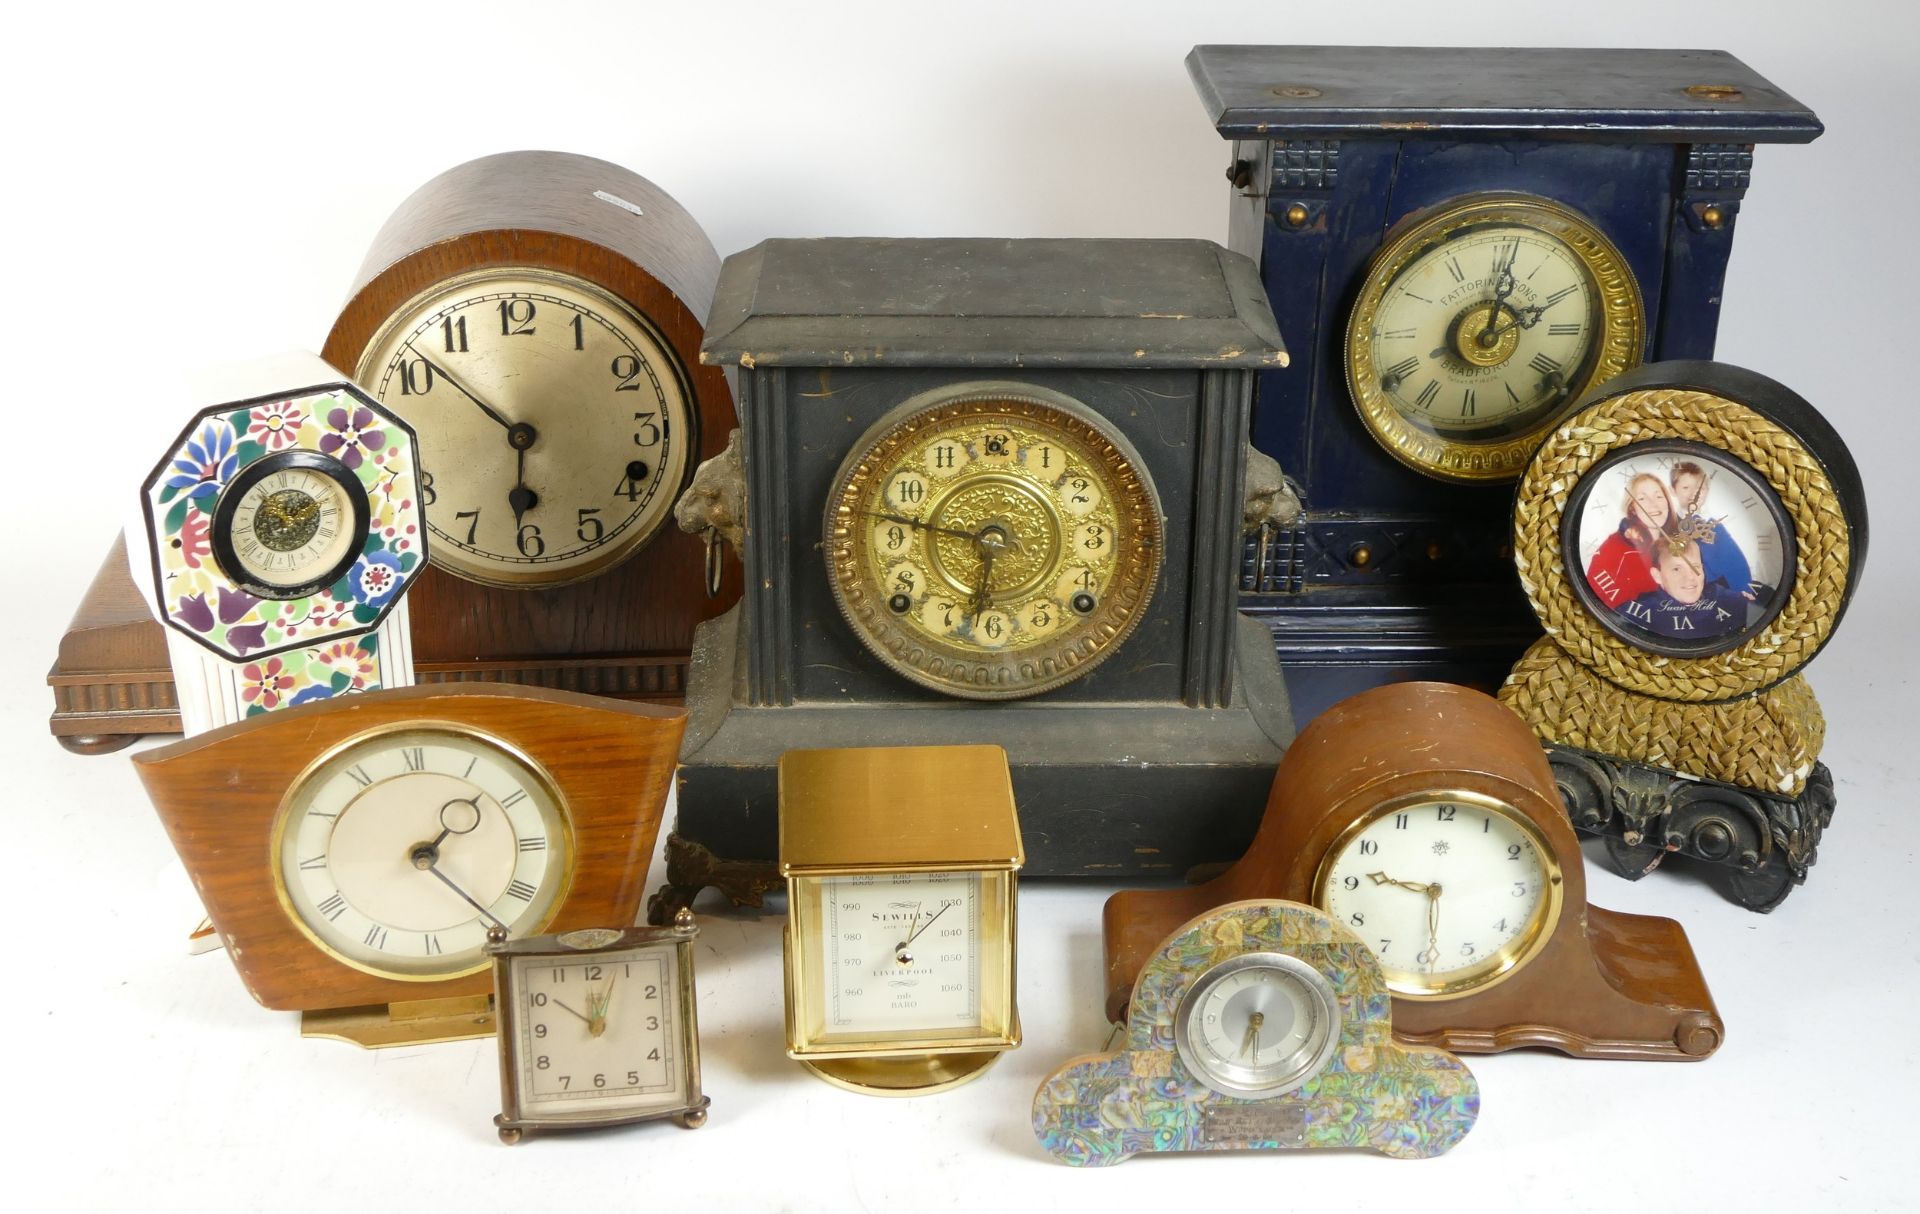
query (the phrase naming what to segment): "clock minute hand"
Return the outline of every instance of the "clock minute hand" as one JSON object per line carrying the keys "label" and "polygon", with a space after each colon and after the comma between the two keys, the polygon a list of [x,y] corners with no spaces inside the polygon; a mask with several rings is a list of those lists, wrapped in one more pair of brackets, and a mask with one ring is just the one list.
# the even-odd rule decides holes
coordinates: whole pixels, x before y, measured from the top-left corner
{"label": "clock minute hand", "polygon": [[438,868],[437,862],[428,865],[424,870],[430,873],[442,882],[449,889],[488,920],[504,932],[509,930],[507,925],[496,917]]}
{"label": "clock minute hand", "polygon": [[514,424],[472,392],[458,379],[428,358],[409,342],[405,342],[404,347],[411,351],[425,363],[435,375],[439,376],[469,400],[491,419],[510,432],[514,429]]}
{"label": "clock minute hand", "polygon": [[977,542],[979,537],[971,532],[942,527],[905,516],[878,511],[864,511],[873,517],[923,530]]}

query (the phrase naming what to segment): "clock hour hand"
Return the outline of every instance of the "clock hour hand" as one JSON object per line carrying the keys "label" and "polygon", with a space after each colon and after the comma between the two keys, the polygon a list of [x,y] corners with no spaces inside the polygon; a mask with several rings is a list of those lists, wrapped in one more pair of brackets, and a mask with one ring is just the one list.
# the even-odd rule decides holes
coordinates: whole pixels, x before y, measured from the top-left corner
{"label": "clock hour hand", "polygon": [[1393,885],[1413,892],[1428,893],[1432,887],[1427,883],[1423,883],[1394,879],[1381,871],[1366,874],[1369,880],[1378,885]]}
{"label": "clock hour hand", "polygon": [[1544,306],[1538,305],[1528,305],[1515,311],[1514,318],[1493,331],[1492,336],[1496,338],[1514,327],[1529,329],[1539,322],[1549,304]]}
{"label": "clock hour hand", "polygon": [[988,590],[991,578],[995,547],[982,544],[978,547],[982,562],[982,571],[977,585],[969,596],[968,607],[968,617],[976,617],[989,606],[990,598]]}
{"label": "clock hour hand", "polygon": [[531,445],[531,439],[525,446],[515,442],[515,434],[511,432],[509,442],[514,442],[516,452],[516,482],[508,494],[508,503],[514,514],[516,530],[521,526],[524,514],[538,503],[538,495],[525,484],[525,458],[527,446]]}
{"label": "clock hour hand", "polygon": [[588,1024],[590,1033],[597,1036],[599,1033],[593,1033],[593,1019],[587,1015],[578,1011],[556,998],[549,996],[551,1002],[565,1011]]}

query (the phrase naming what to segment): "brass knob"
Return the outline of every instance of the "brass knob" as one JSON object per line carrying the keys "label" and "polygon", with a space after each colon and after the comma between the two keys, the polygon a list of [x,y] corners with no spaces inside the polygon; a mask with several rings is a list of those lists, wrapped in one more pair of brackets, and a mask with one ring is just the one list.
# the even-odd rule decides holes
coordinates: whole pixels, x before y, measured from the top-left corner
{"label": "brass knob", "polygon": [[1361,542],[1352,546],[1349,551],[1348,556],[1349,564],[1356,568],[1367,568],[1371,563],[1373,556],[1370,546]]}
{"label": "brass knob", "polygon": [[1304,204],[1296,202],[1289,206],[1284,215],[1285,222],[1291,227],[1299,228],[1305,225],[1309,217],[1308,209]]}
{"label": "brass knob", "polygon": [[1725,213],[1719,205],[1708,205],[1701,212],[1701,219],[1705,226],[1711,229],[1718,229],[1723,226],[1726,218]]}

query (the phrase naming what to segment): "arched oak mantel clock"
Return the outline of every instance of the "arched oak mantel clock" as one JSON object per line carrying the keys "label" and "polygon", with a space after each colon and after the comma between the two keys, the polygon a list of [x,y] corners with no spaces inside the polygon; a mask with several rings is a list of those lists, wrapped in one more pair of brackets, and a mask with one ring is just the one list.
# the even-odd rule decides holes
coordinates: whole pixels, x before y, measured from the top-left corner
{"label": "arched oak mantel clock", "polygon": [[1297,480],[1306,509],[1298,521],[1249,541],[1241,584],[1245,609],[1272,629],[1300,720],[1369,685],[1411,677],[1494,686],[1538,631],[1513,576],[1508,525],[1513,483],[1556,420],[1588,389],[1645,360],[1712,356],[1726,267],[1759,143],[1808,143],[1824,129],[1810,110],[1730,54],[1713,50],[1228,46],[1193,49],[1186,64],[1211,123],[1231,143],[1229,247],[1253,258],[1295,361],[1260,374],[1252,441]]}
{"label": "arched oak mantel clock", "polygon": [[[1264,633],[1236,612],[1235,584],[1246,497],[1246,419],[1253,374],[1286,358],[1249,262],[1203,240],[771,240],[727,260],[702,353],[707,362],[739,365],[746,595],[737,610],[702,627],[696,642],[667,899],[689,898],[728,860],[760,863],[763,890],[776,854],[776,764],[787,749],[981,743],[1007,750],[1030,874],[1073,875],[1146,870],[1178,875],[1197,862],[1230,859],[1252,834],[1273,766],[1292,732],[1280,669]],[[682,525],[698,525],[702,500],[718,528],[739,517],[740,503],[703,473],[680,509]]]}

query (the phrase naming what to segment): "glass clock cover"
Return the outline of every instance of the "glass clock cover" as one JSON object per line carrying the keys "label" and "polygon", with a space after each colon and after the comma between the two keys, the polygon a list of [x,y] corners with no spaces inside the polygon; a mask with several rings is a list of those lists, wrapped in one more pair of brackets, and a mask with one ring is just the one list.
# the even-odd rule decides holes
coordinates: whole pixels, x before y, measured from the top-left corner
{"label": "glass clock cover", "polygon": [[537,931],[549,921],[569,885],[573,867],[572,834],[565,807],[545,776],[512,749],[478,732],[423,727],[388,731],[348,743],[326,758],[289,791],[274,828],[275,880],[281,899],[311,941],[343,963],[371,974],[401,980],[438,980],[482,969],[488,930],[497,927],[517,936]]}
{"label": "glass clock cover", "polygon": [[1036,694],[1078,678],[1112,655],[1136,626],[1152,594],[1162,557],[1159,503],[1137,455],[1105,422],[1067,397],[981,388],[945,390],[934,400],[910,401],[884,418],[851,448],[829,497],[825,523],[829,580],[837,604],[861,640],[889,668],[923,686],[967,699],[1004,699]]}
{"label": "glass clock cover", "polygon": [[[225,660],[256,662],[287,651],[360,637],[374,630],[398,601],[427,554],[419,514],[422,488],[413,431],[344,381],[201,410],[146,481],[141,498],[152,557],[151,571],[162,622]],[[339,662],[350,686],[359,687],[358,657],[343,650]],[[271,678],[260,694],[275,694]]]}
{"label": "glass clock cover", "polygon": [[1563,520],[1567,568],[1580,571],[1573,586],[1596,620],[1632,645],[1659,653],[1690,657],[1721,652],[1744,643],[1776,617],[1791,593],[1796,562],[1792,526],[1777,493],[1752,467],[1701,443],[1653,441],[1622,448],[1594,467],[1573,491]]}
{"label": "glass clock cover", "polygon": [[1362,815],[1328,848],[1315,881],[1315,902],[1364,939],[1378,957],[1387,982],[1397,995],[1409,998],[1451,998],[1481,990],[1525,965],[1547,941],[1560,912],[1563,884],[1551,848],[1530,821],[1510,805],[1474,792],[1441,789],[1389,800]]}
{"label": "glass clock cover", "polygon": [[615,297],[584,279],[527,268],[481,270],[438,284],[399,308],[367,345],[357,378],[425,435],[423,492],[435,563],[466,579],[499,586],[554,586],[592,577],[633,555],[666,521],[700,444],[686,372],[653,325]]}
{"label": "glass clock cover", "polygon": [[1639,363],[1644,332],[1643,308],[1637,285],[1619,252],[1590,222],[1566,207],[1526,195],[1480,195],[1450,203],[1416,219],[1382,248],[1361,287],[1346,337],[1348,386],[1366,424],[1394,457],[1425,473],[1456,481],[1510,480],[1518,475],[1546,427],[1588,387]]}

